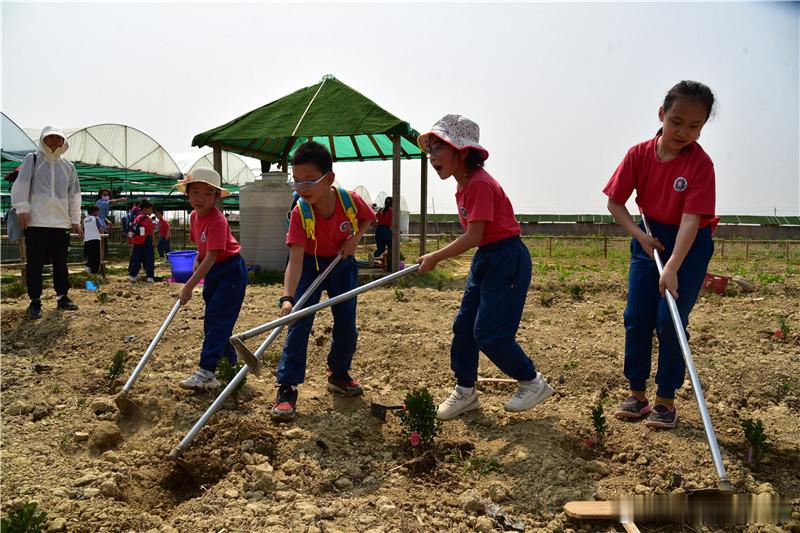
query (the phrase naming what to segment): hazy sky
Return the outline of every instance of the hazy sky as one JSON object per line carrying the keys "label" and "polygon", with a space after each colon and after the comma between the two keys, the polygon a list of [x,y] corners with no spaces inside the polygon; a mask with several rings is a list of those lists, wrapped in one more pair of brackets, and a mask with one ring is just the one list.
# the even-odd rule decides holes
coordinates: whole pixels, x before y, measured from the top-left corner
{"label": "hazy sky", "polygon": [[[719,99],[717,114],[704,128],[700,142],[716,164],[718,213],[800,215],[800,3],[608,4],[518,4],[480,3],[350,4],[39,4],[2,2],[2,110],[24,128],[52,123],[69,128],[116,121],[144,130],[173,153],[188,152],[192,136],[332,74],[423,132],[446,113],[461,113],[480,123],[482,144],[491,152],[486,168],[502,183],[518,213],[605,213],[604,184],[630,146],[652,136],[659,126],[657,111],[667,89],[683,78],[708,83]],[[374,194],[391,188],[391,163],[342,163],[335,166],[339,181],[348,187],[364,185]],[[437,212],[455,212],[453,179],[442,183],[431,169],[429,192]],[[413,213],[419,209],[419,161],[403,163],[403,192]]]}

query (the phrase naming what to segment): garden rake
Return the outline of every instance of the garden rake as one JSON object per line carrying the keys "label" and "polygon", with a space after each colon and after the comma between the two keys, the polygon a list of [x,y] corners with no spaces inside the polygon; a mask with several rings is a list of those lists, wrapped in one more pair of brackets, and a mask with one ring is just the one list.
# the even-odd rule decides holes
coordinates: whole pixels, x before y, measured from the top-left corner
{"label": "garden rake", "polygon": [[[416,264],[399,271],[312,306],[296,311],[239,335],[240,339],[246,333],[250,338],[263,332],[275,329],[298,319],[315,313],[320,310],[337,304],[355,297],[360,294],[389,283],[418,270],[420,265]],[[244,365],[237,375],[225,388],[177,446],[168,455],[169,459],[178,460],[184,452],[191,444],[199,432],[227,398],[244,378],[250,369],[248,365]],[[248,358],[259,359],[267,345],[272,342],[273,335],[270,335],[255,354],[247,354]],[[241,343],[240,349],[249,350]]]}

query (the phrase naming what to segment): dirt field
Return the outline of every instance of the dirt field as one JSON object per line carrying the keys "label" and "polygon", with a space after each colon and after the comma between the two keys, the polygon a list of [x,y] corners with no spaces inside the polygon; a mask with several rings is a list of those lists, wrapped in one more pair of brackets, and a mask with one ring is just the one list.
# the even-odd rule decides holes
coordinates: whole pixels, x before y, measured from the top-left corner
{"label": "dirt field", "polygon": [[[36,501],[48,513],[50,530],[87,531],[493,531],[497,524],[481,511],[490,499],[529,531],[623,531],[620,525],[567,520],[561,507],[569,500],[607,499],[620,494],[664,494],[715,485],[715,473],[691,391],[679,392],[680,425],[669,433],[615,420],[610,413],[627,392],[622,367],[626,268],[624,253],[611,259],[534,258],[534,277],[518,339],[559,393],[530,412],[510,415],[501,408],[514,389],[504,384],[483,389],[481,410],[444,424],[436,452],[416,461],[393,414],[385,423],[370,415],[369,402],[399,403],[410,389],[426,386],[440,402],[454,385],[449,365],[450,326],[459,304],[467,260],[444,265],[454,276],[420,286],[378,289],[359,298],[359,345],[351,373],[366,385],[363,399],[335,399],[325,389],[325,358],[329,344],[330,312],[319,313],[310,342],[307,381],[301,386],[296,423],[273,425],[268,415],[276,388],[271,374],[283,337],[267,352],[268,370],[261,379],[249,376],[238,407],[231,402],[213,418],[185,455],[189,472],[165,459],[214,398],[211,394],[189,394],[176,384],[196,367],[202,338],[202,299],[199,292],[174,321],[130,395],[141,407],[139,416],[124,416],[115,409],[106,373],[117,350],[128,353],[123,378],[130,373],[172,305],[178,288],[166,283],[130,285],[119,268],[101,288],[105,303],[93,292],[75,289],[70,293],[81,308],[75,312],[56,312],[52,290],[46,290],[42,320],[25,320],[26,296],[2,300],[2,513],[23,502]],[[800,272],[780,261],[714,262],[716,273],[743,274],[756,283],[756,292],[704,296],[698,302],[690,322],[691,344],[730,477],[739,493],[776,493],[794,500],[794,521],[781,526],[749,525],[743,531],[800,531]],[[237,328],[239,332],[274,318],[279,285],[251,285]],[[748,465],[741,421],[749,418],[762,420],[770,444],[758,467]],[[584,442],[592,433],[590,410],[598,401],[604,404],[609,430],[605,449],[589,449]],[[480,375],[500,377],[499,371],[482,357]],[[681,527],[662,525],[641,531],[681,531]],[[787,335],[775,336],[783,316]]]}

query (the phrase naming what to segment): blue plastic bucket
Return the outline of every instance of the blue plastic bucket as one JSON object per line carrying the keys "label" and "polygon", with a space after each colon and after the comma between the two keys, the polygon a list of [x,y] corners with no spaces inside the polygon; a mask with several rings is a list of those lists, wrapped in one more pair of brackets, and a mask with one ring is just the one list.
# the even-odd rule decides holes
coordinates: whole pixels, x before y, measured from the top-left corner
{"label": "blue plastic bucket", "polygon": [[167,257],[171,266],[172,276],[177,282],[184,283],[189,280],[193,273],[192,269],[195,258],[197,255],[197,251],[191,250],[185,251],[168,252]]}

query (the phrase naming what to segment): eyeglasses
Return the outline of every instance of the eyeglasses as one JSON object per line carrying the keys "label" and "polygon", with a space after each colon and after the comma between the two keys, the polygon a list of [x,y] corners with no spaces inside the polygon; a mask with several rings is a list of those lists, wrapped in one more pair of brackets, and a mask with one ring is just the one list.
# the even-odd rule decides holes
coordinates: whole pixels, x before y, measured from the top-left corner
{"label": "eyeglasses", "polygon": [[312,181],[298,181],[292,177],[287,178],[287,184],[294,190],[308,190],[312,188],[318,184],[326,178],[329,172],[325,172],[319,179]]}

